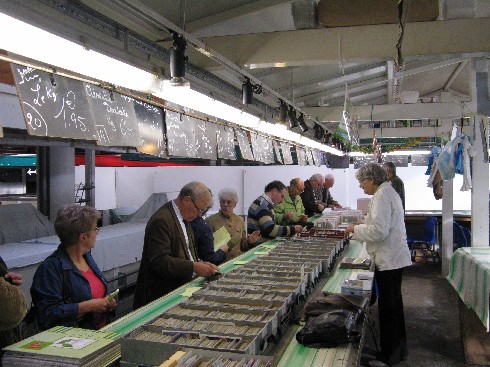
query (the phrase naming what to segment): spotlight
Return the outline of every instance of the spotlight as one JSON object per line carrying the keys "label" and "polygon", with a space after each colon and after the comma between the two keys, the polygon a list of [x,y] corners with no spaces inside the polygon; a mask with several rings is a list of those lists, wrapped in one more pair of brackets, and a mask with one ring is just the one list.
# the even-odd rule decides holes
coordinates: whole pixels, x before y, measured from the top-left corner
{"label": "spotlight", "polygon": [[260,85],[253,85],[248,77],[245,81],[242,85],[242,102],[245,106],[246,105],[253,103],[253,93],[258,94],[262,93],[262,86]]}
{"label": "spotlight", "polygon": [[324,135],[322,143],[328,146],[332,138],[332,134],[329,132],[328,132]]}
{"label": "spotlight", "polygon": [[301,113],[297,120],[300,128],[303,133],[309,130],[309,129],[305,122],[303,113]]}
{"label": "spotlight", "polygon": [[170,83],[173,86],[186,86],[190,83],[184,78],[185,76],[185,64],[188,58],[185,56],[185,52],[187,45],[185,38],[181,35],[177,33],[173,33],[173,47],[169,49],[170,59],[170,74],[171,78]]}
{"label": "spotlight", "polygon": [[324,135],[325,135],[325,131],[323,127],[318,124],[315,124],[314,129],[314,136],[317,140],[321,141]]}
{"label": "spotlight", "polygon": [[251,104],[253,100],[253,87],[251,83],[249,78],[246,78],[246,80],[242,85],[242,103],[245,105]]}
{"label": "spotlight", "polygon": [[287,116],[288,108],[287,104],[283,101],[281,99],[280,103],[279,112],[278,122],[282,124],[286,124],[286,120]]}
{"label": "spotlight", "polygon": [[290,106],[287,113],[287,118],[289,122],[289,128],[292,129],[298,126],[298,121],[296,115],[296,111],[292,108],[294,107]]}

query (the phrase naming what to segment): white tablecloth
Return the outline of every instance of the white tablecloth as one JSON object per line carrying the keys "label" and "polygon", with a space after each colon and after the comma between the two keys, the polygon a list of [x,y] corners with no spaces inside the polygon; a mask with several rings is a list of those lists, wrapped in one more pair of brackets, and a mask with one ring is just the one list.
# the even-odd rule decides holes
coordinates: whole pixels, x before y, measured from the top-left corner
{"label": "white tablecloth", "polygon": [[447,279],[457,292],[462,300],[468,307],[473,309],[488,331],[490,331],[489,326],[489,299],[490,277],[490,247],[473,247],[469,248],[461,248],[455,251],[451,260],[450,272]]}
{"label": "white tablecloth", "polygon": [[[103,227],[99,231],[94,249],[92,250],[92,254],[97,264],[102,271],[113,269],[122,266],[139,261],[141,259],[144,237],[144,232],[146,223],[129,223],[127,222]],[[0,255],[6,263],[9,268],[18,268],[42,262],[48,256],[55,251],[60,241],[57,235],[15,243],[11,243],[0,246]]]}

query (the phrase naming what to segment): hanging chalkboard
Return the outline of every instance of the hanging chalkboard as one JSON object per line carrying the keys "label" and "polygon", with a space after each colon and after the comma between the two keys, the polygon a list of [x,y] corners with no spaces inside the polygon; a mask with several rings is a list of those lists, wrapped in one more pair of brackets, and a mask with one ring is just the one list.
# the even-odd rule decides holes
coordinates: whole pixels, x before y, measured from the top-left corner
{"label": "hanging chalkboard", "polygon": [[284,161],[285,164],[294,164],[293,159],[292,157],[290,145],[286,142],[282,142],[281,144],[281,148],[282,154]]}
{"label": "hanging chalkboard", "polygon": [[428,166],[428,159],[429,155],[412,155],[411,158],[411,165],[414,166]]}
{"label": "hanging chalkboard", "polygon": [[281,155],[280,150],[279,143],[275,140],[272,141],[275,154],[276,160],[278,162],[282,164],[283,164],[283,159]]}
{"label": "hanging chalkboard", "polygon": [[296,148],[297,157],[298,161],[298,165],[302,166],[306,166],[307,165],[306,158],[305,150],[303,148],[297,147]]}
{"label": "hanging chalkboard", "polygon": [[139,131],[138,124],[135,113],[133,100],[122,95],[84,82],[85,92],[89,103],[90,109],[97,133],[97,144],[104,146],[131,146],[138,147],[142,145],[142,140]]}
{"label": "hanging chalkboard", "polygon": [[216,160],[217,158],[217,132],[216,125],[210,122],[205,121],[201,120],[195,119],[195,123],[196,127],[195,132],[195,140],[197,153],[197,157],[205,159]]}
{"label": "hanging chalkboard", "polygon": [[251,136],[252,151],[253,151],[254,160],[258,162],[263,162],[264,160],[263,149],[259,135],[257,133],[251,132],[250,136]]}
{"label": "hanging chalkboard", "polygon": [[230,127],[223,126],[217,125],[217,130],[218,152],[218,157],[222,159],[227,159],[236,160],[236,155],[234,137],[234,129]]}
{"label": "hanging chalkboard", "polygon": [[164,130],[165,130],[165,124],[164,119],[165,115],[163,109],[155,105],[135,99],[133,99],[134,107],[140,135],[142,142],[142,146],[137,148],[139,152],[163,158],[168,157],[166,149],[166,142]]}
{"label": "hanging chalkboard", "polygon": [[324,164],[324,159],[323,152],[317,150],[313,152],[314,156],[315,164],[318,168],[319,167]]}
{"label": "hanging chalkboard", "polygon": [[372,154],[370,155],[354,157],[353,158],[354,168],[357,169],[358,169],[367,163],[375,162],[374,154],[373,156]]}
{"label": "hanging chalkboard", "polygon": [[28,134],[32,135],[91,140],[96,140],[97,136],[85,92],[84,84],[78,81],[54,75],[29,67],[12,64],[12,71],[25,120]]}
{"label": "hanging chalkboard", "polygon": [[263,147],[264,161],[264,163],[269,164],[273,164],[274,162],[274,155],[272,141],[270,138],[263,136],[261,138],[262,142],[261,143]]}
{"label": "hanging chalkboard", "polygon": [[239,129],[235,129],[236,136],[239,146],[242,157],[247,160],[254,160],[254,159],[248,138],[247,132],[243,130]]}
{"label": "hanging chalkboard", "polygon": [[133,99],[88,83],[47,73],[33,68],[12,64],[12,70],[26,123],[28,133],[32,135],[91,140],[96,140],[98,145],[111,146],[129,146],[138,147],[142,145]]}
{"label": "hanging chalkboard", "polygon": [[166,110],[166,128],[168,144],[168,155],[191,158],[196,158],[196,153],[195,138],[193,130],[194,130],[194,123],[185,114],[174,112],[170,110]]}
{"label": "hanging chalkboard", "polygon": [[406,155],[386,155],[385,157],[385,161],[391,162],[397,167],[408,167],[408,156]]}
{"label": "hanging chalkboard", "polygon": [[344,169],[349,168],[349,164],[350,158],[348,155],[339,156],[329,153],[325,153],[325,156],[324,156],[326,163],[328,167],[333,169],[338,168]]}

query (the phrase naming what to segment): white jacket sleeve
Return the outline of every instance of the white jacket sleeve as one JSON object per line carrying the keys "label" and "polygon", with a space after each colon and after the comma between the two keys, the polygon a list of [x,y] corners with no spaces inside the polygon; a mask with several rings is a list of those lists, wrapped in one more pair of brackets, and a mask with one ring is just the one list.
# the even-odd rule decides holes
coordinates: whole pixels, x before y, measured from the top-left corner
{"label": "white jacket sleeve", "polygon": [[377,192],[375,198],[372,199],[371,210],[369,214],[369,218],[366,219],[366,224],[360,224],[355,226],[354,231],[355,236],[359,241],[376,242],[381,242],[389,235],[392,212],[391,204],[389,199],[384,192]]}

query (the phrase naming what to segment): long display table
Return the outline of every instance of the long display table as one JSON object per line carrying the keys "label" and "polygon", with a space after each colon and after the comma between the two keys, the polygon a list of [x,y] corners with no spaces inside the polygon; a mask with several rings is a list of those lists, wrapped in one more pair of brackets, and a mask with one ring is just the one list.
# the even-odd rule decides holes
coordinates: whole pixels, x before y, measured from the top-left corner
{"label": "long display table", "polygon": [[461,332],[466,361],[467,364],[490,365],[489,301],[490,277],[490,247],[472,247],[470,248],[461,248],[455,251],[451,260],[450,271],[447,279],[459,296],[459,311]]}

